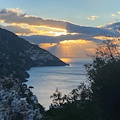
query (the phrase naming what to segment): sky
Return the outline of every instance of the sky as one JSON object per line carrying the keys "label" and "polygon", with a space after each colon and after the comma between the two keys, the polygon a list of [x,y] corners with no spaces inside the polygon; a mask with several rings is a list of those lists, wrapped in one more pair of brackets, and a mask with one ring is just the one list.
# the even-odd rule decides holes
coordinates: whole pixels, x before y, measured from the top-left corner
{"label": "sky", "polygon": [[[80,25],[94,26],[105,25],[108,23],[113,22],[120,17],[118,13],[120,10],[120,6],[119,8],[120,2],[120,0],[0,0],[0,9],[7,8],[18,8],[29,15],[33,15],[41,17],[48,19],[52,19],[63,20],[69,21],[74,23]],[[94,19],[96,20],[92,20],[92,18]],[[93,17],[90,16],[95,16]]]}
{"label": "sky", "polygon": [[[86,32],[93,31],[99,31],[100,32],[97,28],[101,26],[104,26],[110,23],[114,23],[120,21],[120,0],[0,0],[0,27],[2,27],[11,31],[19,35],[25,36],[36,35],[34,38],[37,36],[41,37],[42,36],[49,36],[53,37],[56,41],[62,37],[63,38],[61,41],[57,42],[50,42],[52,41],[51,37],[47,42],[41,40],[39,44],[38,43],[39,46],[48,50],[59,57],[77,57],[84,56],[87,50],[91,51],[91,46],[95,46],[96,42],[93,40],[95,40],[93,35],[91,41],[91,36],[87,37],[87,39],[83,39],[87,36]],[[92,26],[96,29],[93,30]],[[82,52],[77,52],[79,51],[84,51]],[[85,31],[86,29],[87,27],[87,31]],[[103,32],[106,33],[106,31]],[[67,48],[64,47],[67,46]],[[71,37],[72,39],[69,38]]]}

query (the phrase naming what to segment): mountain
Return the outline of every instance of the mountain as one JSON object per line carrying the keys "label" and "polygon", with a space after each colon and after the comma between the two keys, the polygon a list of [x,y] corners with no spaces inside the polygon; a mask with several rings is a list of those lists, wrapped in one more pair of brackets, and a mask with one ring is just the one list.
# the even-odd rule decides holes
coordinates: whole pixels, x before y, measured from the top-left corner
{"label": "mountain", "polygon": [[43,49],[36,45],[31,44],[27,41],[23,39],[18,37],[18,36],[11,32],[7,30],[0,28],[0,64],[1,68],[3,68],[7,71],[12,71],[10,72],[15,73],[15,75],[20,77],[23,78],[28,77],[28,75],[25,71],[31,68],[31,67],[42,66],[63,66],[67,64],[63,62],[58,58],[53,55],[47,51]]}

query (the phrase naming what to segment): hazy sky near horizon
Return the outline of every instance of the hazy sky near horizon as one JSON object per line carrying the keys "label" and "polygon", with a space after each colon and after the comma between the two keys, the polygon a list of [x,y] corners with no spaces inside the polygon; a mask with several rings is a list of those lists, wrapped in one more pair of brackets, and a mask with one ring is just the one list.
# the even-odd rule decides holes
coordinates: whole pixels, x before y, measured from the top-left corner
{"label": "hazy sky near horizon", "polygon": [[[33,38],[33,44],[35,39],[39,46],[43,48],[48,50],[59,57],[85,57],[86,53],[93,52],[93,48],[97,47],[96,46],[96,41],[99,41],[94,38],[98,32],[103,33],[107,33],[111,34],[111,32],[104,30],[105,31],[99,30],[98,30],[97,26],[104,26],[108,24],[109,23],[113,23],[117,21],[120,21],[120,0],[0,0],[0,27],[4,28],[13,32],[19,35],[27,36],[32,35],[39,35],[37,39],[39,40],[37,42],[36,37],[36,36],[31,38]],[[85,27],[81,27],[84,26],[89,26],[89,28]],[[92,27],[96,27],[97,28],[92,28]]]}
{"label": "hazy sky near horizon", "polygon": [[93,26],[106,25],[107,23],[114,22],[117,20],[115,19],[119,20],[120,16],[120,9],[119,4],[120,6],[120,0],[0,0],[0,9],[9,8],[18,8],[24,12],[22,13],[26,13],[29,15],[33,15],[41,17],[47,19],[52,19],[63,20],[71,22],[75,24],[89,26]]}

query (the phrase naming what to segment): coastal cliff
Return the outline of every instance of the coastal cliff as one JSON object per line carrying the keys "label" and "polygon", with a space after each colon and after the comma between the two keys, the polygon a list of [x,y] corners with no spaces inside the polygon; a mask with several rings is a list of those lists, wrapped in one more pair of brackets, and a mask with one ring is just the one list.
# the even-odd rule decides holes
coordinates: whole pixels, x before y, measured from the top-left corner
{"label": "coastal cliff", "polygon": [[46,66],[61,66],[68,65],[62,61],[58,58],[47,51],[43,49],[36,45],[31,44],[27,41],[23,39],[18,37],[18,36],[11,32],[7,30],[0,28],[0,64],[8,71],[10,71],[16,75],[16,77],[21,77],[21,79],[26,78],[24,77],[29,77],[29,76],[25,71],[31,68],[31,67]]}
{"label": "coastal cliff", "polygon": [[58,58],[47,51],[43,49],[36,45],[31,44],[27,41],[19,37],[13,33],[4,29],[0,28],[0,107],[1,105],[0,112],[0,120],[4,119],[9,120],[7,119],[14,120],[20,120],[24,119],[31,120],[40,120],[45,111],[42,105],[39,104],[36,96],[32,93],[31,89],[34,87],[30,86],[28,88],[27,85],[22,83],[26,81],[25,77],[29,77],[29,74],[25,71],[32,67],[43,66],[62,66],[67,65],[67,64],[63,62]]}

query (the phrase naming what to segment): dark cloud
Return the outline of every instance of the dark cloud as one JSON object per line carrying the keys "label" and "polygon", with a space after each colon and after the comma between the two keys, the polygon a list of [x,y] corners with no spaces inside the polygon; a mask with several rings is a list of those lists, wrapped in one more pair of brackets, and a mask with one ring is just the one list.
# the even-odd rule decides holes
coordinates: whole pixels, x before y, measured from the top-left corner
{"label": "dark cloud", "polygon": [[0,14],[6,14],[7,13],[6,9],[2,9],[0,12]]}
{"label": "dark cloud", "polygon": [[105,36],[103,35],[110,36],[118,36],[119,35],[117,31],[115,31],[107,29],[100,28],[90,27],[76,25],[74,24],[68,23],[66,28],[69,34],[70,33],[80,33],[89,34],[96,35],[100,35]]}
{"label": "dark cloud", "polygon": [[33,33],[35,33],[29,29],[20,27],[21,26],[4,26],[0,25],[0,27],[8,30],[18,34],[25,34],[25,35]]}
{"label": "dark cloud", "polygon": [[99,35],[114,36],[119,34],[118,33],[117,31],[113,31],[112,29],[112,31],[108,29],[98,28],[91,27],[81,26],[65,21],[56,20],[50,19],[45,19],[41,17],[31,16],[26,15],[28,14],[23,14],[20,10],[16,9],[17,10],[13,9],[4,9],[0,11],[0,20],[2,20],[6,23],[12,24],[10,23],[23,24],[34,25],[41,26],[45,26],[55,28],[66,29],[68,33],[82,33],[86,34]]}
{"label": "dark cloud", "polygon": [[[0,10],[0,20],[4,21],[5,23],[9,23],[9,24],[13,23],[20,24],[34,25],[39,26],[45,26],[49,27],[56,28],[66,29],[68,33],[78,33],[73,35],[71,34],[70,34],[59,36],[54,37],[52,36],[35,35],[33,36],[20,36],[33,43],[37,44],[44,43],[55,43],[59,44],[59,42],[66,40],[78,40],[82,39],[84,40],[98,42],[96,43],[101,42],[101,40],[95,39],[94,36],[119,36],[119,33],[115,30],[110,30],[106,28],[107,29],[102,28],[88,27],[84,26],[80,26],[69,22],[57,20],[49,19],[45,19],[41,17],[31,16],[26,15],[28,14],[24,14],[18,9],[4,9]],[[27,35],[36,32],[27,28],[23,28],[19,26],[6,26],[2,27],[8,30],[12,30],[11,31],[19,34],[23,34]]]}
{"label": "dark cloud", "polygon": [[118,30],[120,33],[120,22],[114,22],[116,23],[112,23],[105,25],[107,26],[103,26],[100,28],[109,29]]}
{"label": "dark cloud", "polygon": [[57,37],[49,36],[36,35],[28,36],[19,36],[21,37],[32,43],[34,43],[38,45],[41,43],[55,43],[59,44],[59,42],[66,40],[81,40],[79,39],[89,41],[93,41],[97,43],[100,43],[102,41],[94,38],[93,37],[92,35],[84,34],[78,34],[74,35],[68,34],[70,35],[55,36]]}
{"label": "dark cloud", "polygon": [[66,28],[66,24],[67,22],[62,21],[58,20],[46,19],[41,18],[43,17],[29,16],[27,14],[23,14],[11,9],[10,10],[4,9],[0,11],[0,20],[4,20],[5,23],[21,23],[31,25],[44,26],[58,28],[64,29]]}

